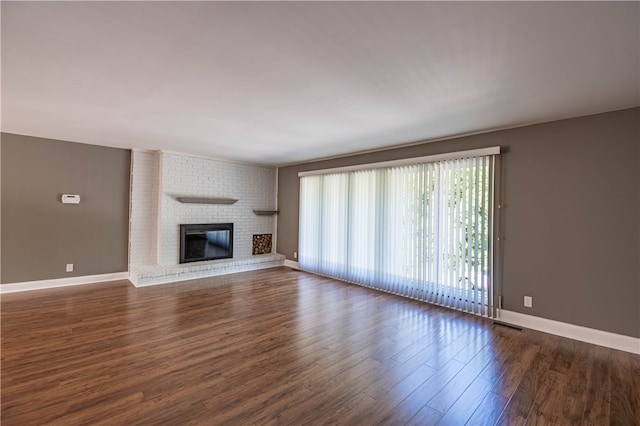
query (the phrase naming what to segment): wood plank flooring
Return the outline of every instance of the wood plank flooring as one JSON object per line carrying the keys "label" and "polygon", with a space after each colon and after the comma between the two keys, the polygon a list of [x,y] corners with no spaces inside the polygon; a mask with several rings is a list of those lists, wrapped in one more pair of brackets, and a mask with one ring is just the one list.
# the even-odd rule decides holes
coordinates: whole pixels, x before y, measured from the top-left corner
{"label": "wood plank flooring", "polygon": [[640,425],[640,356],[527,330],[520,331],[497,325],[488,320],[282,267],[160,286],[135,289],[127,281],[2,295],[1,416],[2,426],[40,424],[75,425],[117,424],[208,425],[304,425],[327,424],[350,425],[516,425],[535,424]]}

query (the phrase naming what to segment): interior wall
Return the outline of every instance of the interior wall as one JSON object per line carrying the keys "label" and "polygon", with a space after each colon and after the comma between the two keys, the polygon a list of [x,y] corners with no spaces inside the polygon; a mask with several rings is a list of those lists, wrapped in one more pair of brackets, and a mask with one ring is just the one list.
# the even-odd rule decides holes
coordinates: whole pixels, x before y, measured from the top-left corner
{"label": "interior wall", "polygon": [[2,237],[2,225],[1,227],[2,219],[2,213],[1,215],[2,207],[2,199],[1,195],[2,181],[2,166],[1,168],[2,160],[2,137],[0,133],[0,285],[2,282],[2,266],[1,268],[2,262],[1,263],[2,255],[2,243],[1,245]]}
{"label": "interior wall", "polygon": [[[502,290],[504,309],[554,320],[640,338],[640,107],[618,111],[583,117],[363,154],[284,167],[278,170],[278,251],[292,261],[298,249],[298,203],[299,185],[298,172],[413,157],[499,145],[502,149],[504,255]],[[533,308],[525,308],[522,301],[525,295],[533,297]]]}
{"label": "interior wall", "polygon": [[131,202],[129,244],[129,270],[133,271],[137,267],[157,264],[158,214],[159,214],[158,203],[160,183],[160,152],[133,150],[131,166]]}
{"label": "interior wall", "polygon": [[[2,133],[1,156],[1,279],[2,284],[30,281],[123,272],[128,271],[128,236],[130,151],[126,150],[11,134]],[[79,205],[61,204],[62,193],[79,194],[82,200]],[[74,263],[74,272],[66,272],[67,263]]]}

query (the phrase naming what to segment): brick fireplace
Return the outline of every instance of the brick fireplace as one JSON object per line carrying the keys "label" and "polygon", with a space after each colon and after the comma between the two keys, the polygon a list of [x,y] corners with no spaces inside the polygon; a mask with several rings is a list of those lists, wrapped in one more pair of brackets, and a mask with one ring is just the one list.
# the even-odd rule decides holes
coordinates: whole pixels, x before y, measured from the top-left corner
{"label": "brick fireplace", "polygon": [[[282,264],[284,258],[272,252],[276,216],[256,215],[253,210],[276,208],[276,169],[273,168],[177,154],[133,150],[132,156],[131,210],[130,231],[130,271],[144,271],[155,274],[159,269],[180,275],[180,271],[186,268],[192,272],[199,267],[202,276],[213,274],[213,270],[229,273],[250,268],[252,264],[266,267],[265,260],[271,259]],[[202,267],[201,262],[180,265],[180,224],[233,223],[233,258],[207,261],[213,265]],[[206,197],[238,200],[229,204],[186,203],[179,200],[183,197]]]}

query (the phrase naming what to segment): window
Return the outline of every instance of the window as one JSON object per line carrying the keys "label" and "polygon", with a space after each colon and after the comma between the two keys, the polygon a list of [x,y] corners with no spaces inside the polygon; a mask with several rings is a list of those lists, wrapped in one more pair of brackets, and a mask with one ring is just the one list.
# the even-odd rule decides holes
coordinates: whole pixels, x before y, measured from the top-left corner
{"label": "window", "polygon": [[425,157],[407,162],[391,162],[300,174],[300,223],[299,264],[302,269],[413,298],[491,317],[492,281],[493,164],[498,147],[443,156]]}

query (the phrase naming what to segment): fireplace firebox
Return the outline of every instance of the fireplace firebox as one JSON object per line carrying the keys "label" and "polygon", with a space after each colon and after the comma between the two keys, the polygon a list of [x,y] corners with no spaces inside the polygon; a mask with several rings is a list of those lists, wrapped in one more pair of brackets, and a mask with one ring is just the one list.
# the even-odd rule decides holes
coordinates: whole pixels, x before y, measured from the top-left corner
{"label": "fireplace firebox", "polygon": [[216,224],[184,224],[180,225],[180,263],[184,263],[209,260],[229,258],[233,258],[233,223],[218,223]]}

